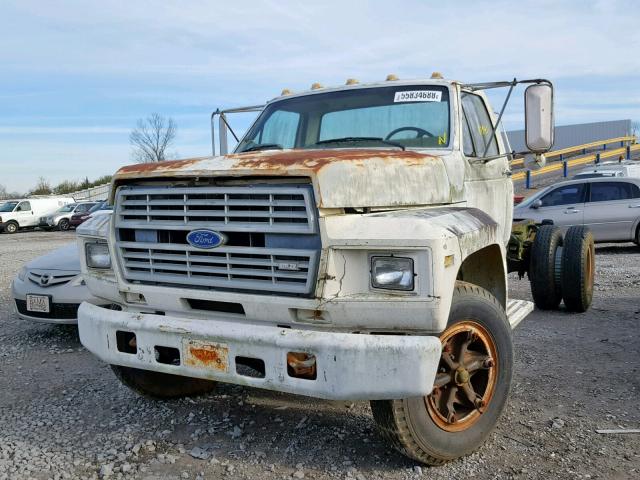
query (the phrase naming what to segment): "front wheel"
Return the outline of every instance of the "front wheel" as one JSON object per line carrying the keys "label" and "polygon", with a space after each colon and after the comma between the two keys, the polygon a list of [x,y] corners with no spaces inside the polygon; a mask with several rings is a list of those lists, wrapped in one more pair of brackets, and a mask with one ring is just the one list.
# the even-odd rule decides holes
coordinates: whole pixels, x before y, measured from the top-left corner
{"label": "front wheel", "polygon": [[60,220],[58,224],[58,227],[60,231],[65,231],[69,230],[70,226],[69,220],[64,218]]}
{"label": "front wheel", "polygon": [[9,234],[13,234],[17,232],[19,227],[17,223],[13,221],[11,221],[7,223],[4,228],[7,233]]}
{"label": "front wheel", "polygon": [[430,465],[439,465],[470,453],[479,447],[490,431],[495,427],[508,398],[511,382],[513,357],[510,327],[504,309],[493,295],[483,288],[464,282],[456,282],[447,329],[441,334],[442,352],[433,390],[429,396],[396,400],[371,401],[371,406],[374,418],[382,434],[398,451],[411,458]]}
{"label": "front wheel", "polygon": [[118,379],[125,385],[140,395],[157,399],[167,399],[178,398],[202,395],[211,392],[215,387],[215,382],[211,381],[175,375],[152,371],[114,365],[110,365]]}

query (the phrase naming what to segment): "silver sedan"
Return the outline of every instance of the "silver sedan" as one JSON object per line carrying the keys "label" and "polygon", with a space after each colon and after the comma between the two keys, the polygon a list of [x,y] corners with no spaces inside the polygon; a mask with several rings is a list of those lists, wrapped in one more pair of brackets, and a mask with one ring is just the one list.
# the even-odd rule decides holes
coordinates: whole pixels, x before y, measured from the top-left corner
{"label": "silver sedan", "polygon": [[598,178],[586,178],[558,183],[546,188],[527,199],[514,208],[514,220],[530,219],[540,224],[543,220],[550,220],[564,230],[574,225],[584,225],[590,228],[596,242],[626,242],[633,241],[640,245],[640,178],[600,177]]}
{"label": "silver sedan", "polygon": [[77,308],[84,301],[99,305],[106,303],[92,296],[85,284],[80,273],[80,263],[77,244],[75,242],[69,245],[53,251],[43,256],[36,258],[24,266],[13,281],[12,290],[16,311],[20,318],[34,321],[67,324],[77,324]]}

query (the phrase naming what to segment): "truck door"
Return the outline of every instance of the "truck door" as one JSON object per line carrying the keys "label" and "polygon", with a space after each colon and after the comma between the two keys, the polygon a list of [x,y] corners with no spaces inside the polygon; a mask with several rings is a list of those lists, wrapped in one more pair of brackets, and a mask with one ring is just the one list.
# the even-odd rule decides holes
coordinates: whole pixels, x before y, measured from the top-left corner
{"label": "truck door", "polygon": [[633,183],[620,181],[612,182],[591,182],[589,200],[585,205],[584,224],[590,228],[593,233],[595,241],[630,241],[634,239],[634,228],[636,220],[640,217],[640,188]]}
{"label": "truck door", "polygon": [[[478,208],[491,215],[502,229],[501,234],[506,242],[510,233],[513,205],[513,186],[511,180],[504,174],[509,170],[507,156],[495,158],[500,152],[501,143],[495,134],[492,135],[493,122],[486,104],[482,96],[469,92],[461,92],[461,101],[462,151],[467,160],[466,164],[465,189],[468,206]],[[480,158],[484,155],[488,157],[494,157],[489,161],[484,161]]]}
{"label": "truck door", "polygon": [[36,217],[32,209],[30,201],[22,201],[16,208],[16,220],[20,227],[27,227],[36,225]]}

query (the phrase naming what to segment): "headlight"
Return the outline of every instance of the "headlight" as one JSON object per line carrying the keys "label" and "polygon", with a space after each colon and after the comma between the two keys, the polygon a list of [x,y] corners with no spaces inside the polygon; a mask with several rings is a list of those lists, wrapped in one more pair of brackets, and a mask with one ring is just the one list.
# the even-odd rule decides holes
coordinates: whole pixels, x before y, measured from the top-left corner
{"label": "headlight", "polygon": [[17,276],[19,280],[23,281],[27,278],[26,277],[28,271],[26,267],[27,266],[23,266],[19,272]]}
{"label": "headlight", "polygon": [[91,268],[107,269],[111,267],[111,261],[107,243],[87,243],[85,246],[87,266]]}
{"label": "headlight", "polygon": [[86,284],[81,274],[74,277],[74,279],[68,284],[71,286],[82,286],[86,285]]}
{"label": "headlight", "polygon": [[380,256],[371,257],[371,285],[375,288],[395,290],[410,291],[414,289],[414,274],[413,259],[404,257]]}

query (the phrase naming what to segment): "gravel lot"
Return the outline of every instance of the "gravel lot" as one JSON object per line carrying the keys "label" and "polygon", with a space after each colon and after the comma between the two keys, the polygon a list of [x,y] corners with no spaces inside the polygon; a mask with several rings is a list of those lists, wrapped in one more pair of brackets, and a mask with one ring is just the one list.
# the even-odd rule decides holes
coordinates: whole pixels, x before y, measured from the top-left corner
{"label": "gravel lot", "polygon": [[[597,247],[597,281],[593,309],[582,315],[535,312],[513,334],[517,358],[511,399],[499,426],[482,448],[471,456],[437,468],[421,467],[389,449],[376,433],[368,403],[330,402],[221,384],[215,393],[205,397],[161,403],[141,398],[119,384],[110,370],[81,347],[75,327],[36,324],[20,321],[13,312],[9,284],[24,262],[74,240],[74,232],[29,232],[0,236],[0,448],[0,479],[46,478],[256,478],[265,479],[298,478],[400,479],[427,478],[640,478],[640,434],[604,435],[595,433],[596,428],[640,428],[640,249],[632,244]],[[528,282],[515,279],[510,284],[513,297],[530,298]]]}

